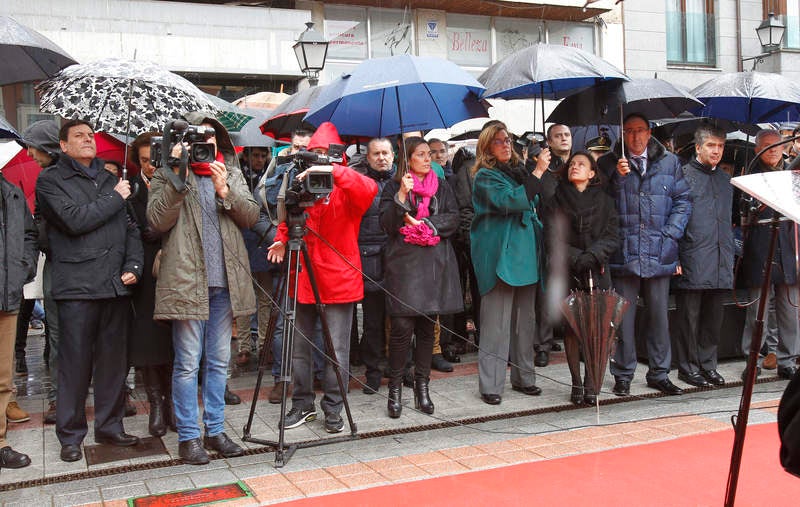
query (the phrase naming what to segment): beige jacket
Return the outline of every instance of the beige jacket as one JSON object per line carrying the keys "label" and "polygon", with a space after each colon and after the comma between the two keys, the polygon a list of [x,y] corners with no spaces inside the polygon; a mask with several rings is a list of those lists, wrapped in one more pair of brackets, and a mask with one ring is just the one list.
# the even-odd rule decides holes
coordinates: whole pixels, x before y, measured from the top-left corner
{"label": "beige jacket", "polygon": [[[163,168],[156,171],[151,182],[146,216],[152,227],[163,233],[161,258],[156,287],[154,320],[208,320],[209,314],[208,285],[202,241],[202,211],[197,193],[195,175],[189,170],[186,180],[186,192],[178,192],[163,173]],[[256,311],[256,303],[249,265],[248,254],[239,228],[251,227],[259,217],[259,207],[246,185],[228,135],[216,120],[204,119],[217,126],[217,148],[224,154],[228,177],[229,192],[226,199],[217,198],[217,202],[229,292],[234,317],[250,315]]]}

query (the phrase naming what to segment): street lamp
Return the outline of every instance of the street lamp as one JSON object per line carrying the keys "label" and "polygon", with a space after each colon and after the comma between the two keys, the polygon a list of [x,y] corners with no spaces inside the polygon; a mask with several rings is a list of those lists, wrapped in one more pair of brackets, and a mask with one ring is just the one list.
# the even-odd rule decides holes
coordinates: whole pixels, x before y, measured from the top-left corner
{"label": "street lamp", "polygon": [[770,12],[767,19],[762,21],[760,25],[756,28],[756,32],[763,51],[767,53],[777,50],[780,46],[785,32],[785,26],[780,20],[776,18],[773,12]]}
{"label": "street lamp", "polygon": [[753,65],[752,70],[755,70],[758,63],[763,63],[766,56],[779,49],[785,32],[785,25],[775,16],[773,12],[770,12],[767,19],[763,20],[756,29],[756,33],[762,48],[762,53],[752,57],[742,58],[742,63],[749,60],[753,60]]}
{"label": "street lamp", "polygon": [[297,60],[301,70],[306,76],[311,86],[317,86],[319,78],[319,73],[324,67],[329,43],[325,40],[321,34],[313,29],[314,22],[306,22],[307,29],[300,36],[293,46]]}

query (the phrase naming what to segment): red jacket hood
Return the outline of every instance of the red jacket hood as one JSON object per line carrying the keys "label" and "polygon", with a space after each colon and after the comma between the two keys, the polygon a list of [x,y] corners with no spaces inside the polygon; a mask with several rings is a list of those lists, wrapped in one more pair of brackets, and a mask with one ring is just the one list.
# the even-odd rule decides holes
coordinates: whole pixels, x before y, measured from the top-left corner
{"label": "red jacket hood", "polygon": [[307,149],[311,151],[316,148],[321,148],[328,149],[330,144],[344,144],[334,124],[330,122],[325,122],[320,125],[311,138]]}

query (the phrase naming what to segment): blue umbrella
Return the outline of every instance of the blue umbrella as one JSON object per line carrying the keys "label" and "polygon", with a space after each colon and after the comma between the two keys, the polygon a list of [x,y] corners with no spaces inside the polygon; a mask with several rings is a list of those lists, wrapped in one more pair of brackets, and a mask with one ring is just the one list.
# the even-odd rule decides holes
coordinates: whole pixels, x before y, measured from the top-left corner
{"label": "blue umbrella", "polygon": [[343,135],[378,137],[412,131],[447,128],[463,120],[478,117],[488,117],[486,107],[478,97],[485,89],[475,78],[453,63],[439,58],[407,55],[370,59],[363,62],[350,72],[330,83],[311,106],[304,120],[316,126],[330,120]]}
{"label": "blue umbrella", "polygon": [[738,72],[723,74],[701,84],[690,92],[706,105],[693,111],[694,115],[737,121],[749,124],[800,120],[800,86],[793,81],[778,74],[757,72]]}

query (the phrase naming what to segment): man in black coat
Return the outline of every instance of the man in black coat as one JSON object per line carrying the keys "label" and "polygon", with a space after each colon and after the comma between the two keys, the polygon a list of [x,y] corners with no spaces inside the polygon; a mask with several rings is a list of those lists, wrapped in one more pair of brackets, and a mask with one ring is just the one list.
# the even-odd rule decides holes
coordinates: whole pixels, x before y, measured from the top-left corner
{"label": "man in black coat", "polygon": [[[785,379],[791,379],[797,371],[796,361],[800,353],[800,330],[797,316],[798,286],[798,278],[795,264],[794,223],[785,221],[779,224],[779,234],[771,272],[770,293],[774,293],[775,306],[779,335],[777,351],[778,376]],[[744,241],[741,271],[750,294],[749,300],[754,300],[759,297],[765,263],[767,259],[771,233],[769,224],[756,224],[755,221],[770,220],[775,213],[773,209],[756,202],[757,208],[748,224],[743,224]],[[775,146],[761,155],[753,173],[785,170],[787,165],[783,158],[782,146]],[[742,340],[742,349],[745,355],[749,353],[758,304],[748,306]],[[783,139],[778,131],[766,129],[758,132],[755,143],[755,153]],[[760,357],[757,372],[760,371]]]}
{"label": "man in black coat", "polygon": [[709,126],[701,126],[695,133],[695,149],[697,156],[682,168],[690,189],[692,211],[683,236],[679,241],[679,254],[681,274],[676,281],[677,326],[675,354],[679,370],[678,379],[698,387],[721,386],[726,382],[717,371],[717,351],[723,320],[723,300],[725,292],[733,287],[734,242],[731,215],[733,192],[729,175],[718,167],[724,151],[725,131]]}
{"label": "man in black coat", "polygon": [[6,416],[7,406],[12,397],[13,379],[13,360],[18,311],[22,300],[22,286],[33,279],[36,271],[37,253],[36,239],[37,235],[32,216],[21,190],[9,182],[0,174],[0,215],[2,223],[0,230],[0,283],[2,290],[0,294],[0,468],[20,468],[28,466],[31,461],[28,456],[13,450],[6,440],[7,421]]}
{"label": "man in black coat", "polygon": [[62,153],[56,165],[41,173],[37,181],[36,196],[45,220],[52,261],[53,298],[58,300],[60,336],[58,363],[71,366],[59,368],[58,399],[56,410],[56,432],[62,446],[60,456],[63,461],[78,461],[82,456],[80,446],[87,432],[85,405],[90,380],[94,377],[95,418],[94,433],[96,443],[120,446],[136,445],[139,439],[124,432],[122,421],[124,414],[124,381],[128,370],[126,352],[131,288],[142,276],[143,252],[138,229],[126,210],[126,200],[130,195],[129,181],[119,180],[104,169],[102,160],[97,159],[93,127],[83,120],[70,120],[58,131]]}
{"label": "man in black coat", "polygon": [[363,332],[359,347],[360,356],[366,367],[366,384],[363,389],[364,394],[375,394],[379,389],[383,372],[379,364],[385,360],[386,334],[385,294],[383,290],[384,272],[384,253],[389,238],[379,223],[381,191],[395,174],[394,157],[391,140],[384,138],[374,138],[367,144],[366,167],[365,175],[375,181],[378,186],[378,191],[371,206],[362,217],[358,238],[358,243],[364,276],[364,298],[362,302],[363,314]]}

